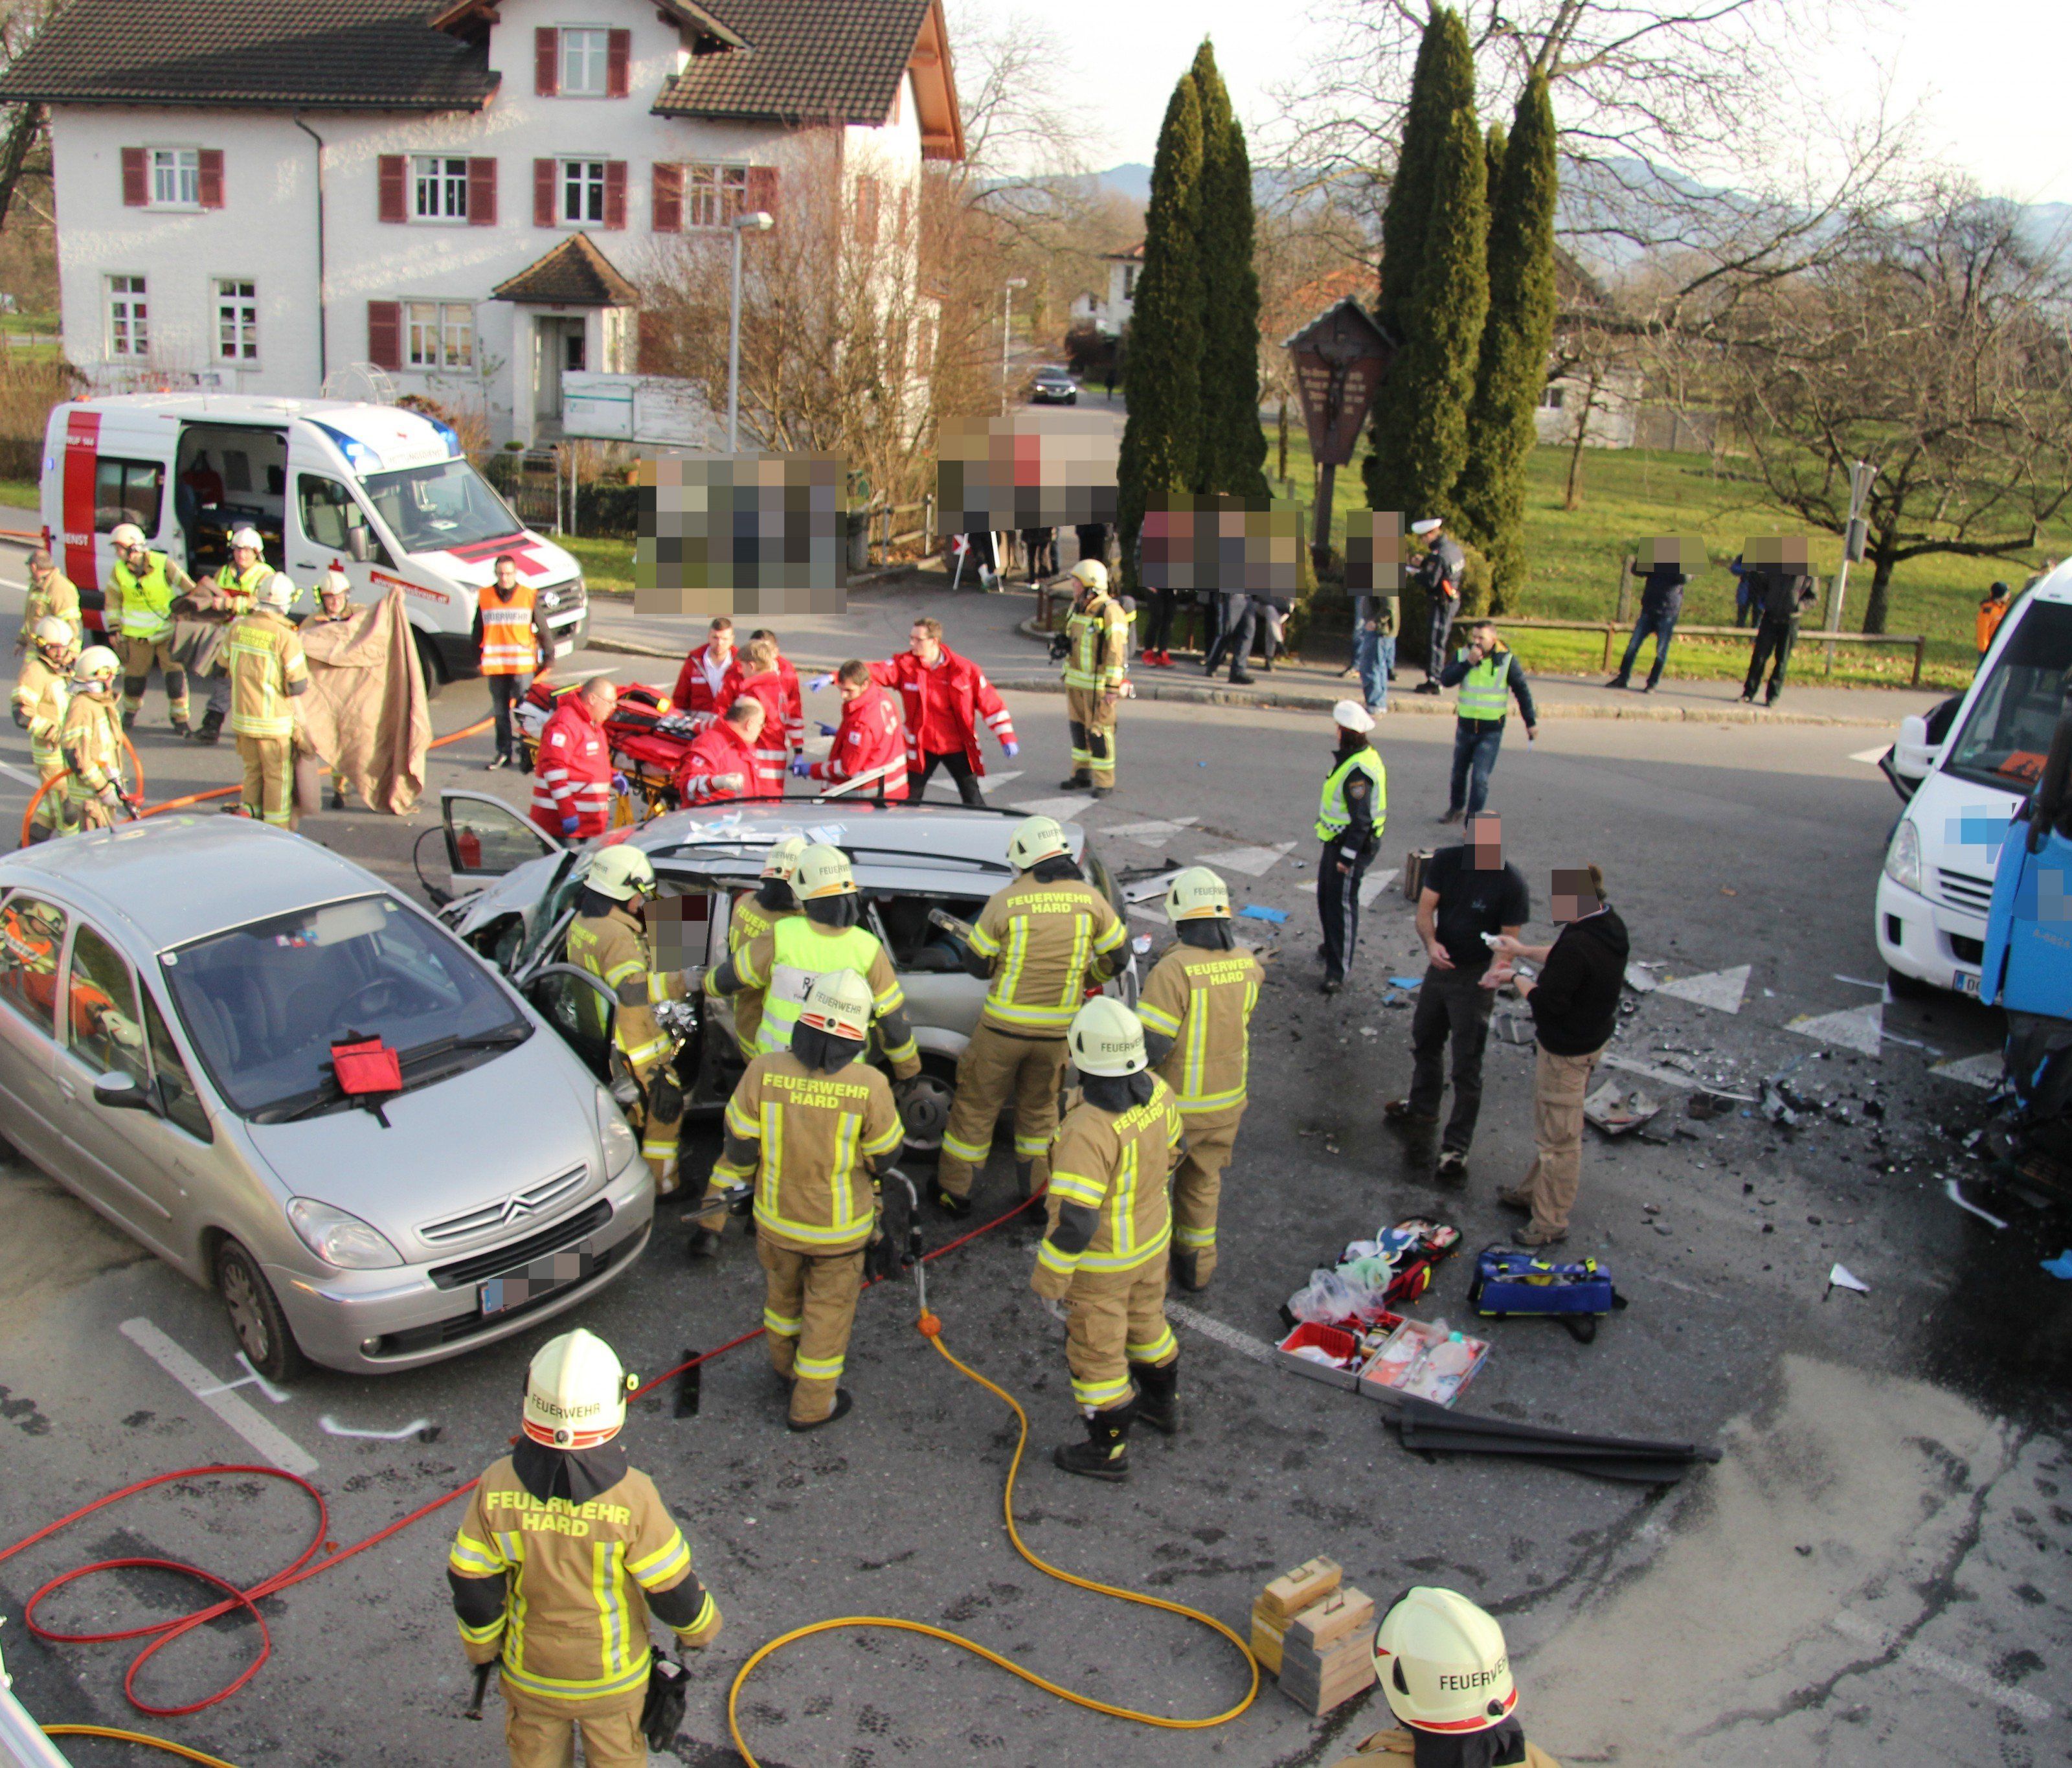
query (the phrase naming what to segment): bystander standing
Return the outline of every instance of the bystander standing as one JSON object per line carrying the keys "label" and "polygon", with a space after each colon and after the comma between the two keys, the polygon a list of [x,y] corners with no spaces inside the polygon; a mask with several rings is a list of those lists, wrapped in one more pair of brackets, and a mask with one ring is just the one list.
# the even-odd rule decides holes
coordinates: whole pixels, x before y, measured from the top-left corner
{"label": "bystander standing", "polygon": [[1449,808],[1439,820],[1449,824],[1477,815],[1486,802],[1489,779],[1499,753],[1510,697],[1515,697],[1530,744],[1536,736],[1536,709],[1521,664],[1503,643],[1493,623],[1482,621],[1472,629],[1470,645],[1441,673],[1441,685],[1459,687]]}
{"label": "bystander standing", "polygon": [[1650,553],[1642,558],[1646,567],[1642,582],[1638,617],[1617,672],[1607,685],[1621,690],[1630,687],[1630,678],[1645,639],[1652,632],[1656,642],[1653,661],[1642,692],[1651,693],[1658,685],[1664,668],[1689,578],[1675,542],[1650,542]]}
{"label": "bystander standing", "polygon": [[1976,618],[1975,633],[1976,648],[1980,659],[1982,662],[2011,606],[2009,586],[2004,582],[1996,581],[1992,584],[1988,595],[1980,604]]}

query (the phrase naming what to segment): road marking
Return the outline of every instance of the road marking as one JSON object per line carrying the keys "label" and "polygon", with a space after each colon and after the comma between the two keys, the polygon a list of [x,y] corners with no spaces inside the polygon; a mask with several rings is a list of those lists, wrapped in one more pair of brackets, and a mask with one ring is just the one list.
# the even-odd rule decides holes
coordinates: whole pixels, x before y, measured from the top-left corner
{"label": "road marking", "polygon": [[1696,1075],[1659,1067],[1624,1057],[1609,1055],[1599,1058],[1601,1065],[1649,1079],[1657,1082],[1745,1103],[1756,1103],[1754,1096],[1727,1090]]}
{"label": "road marking", "polygon": [[226,1392],[238,1388],[256,1385],[269,1402],[277,1405],[288,1401],[291,1396],[288,1392],[273,1385],[256,1370],[242,1351],[237,1354],[236,1360],[248,1372],[243,1378],[212,1388],[197,1396],[205,1399],[212,1393]]}
{"label": "road marking", "polygon": [[1870,1003],[1862,1007],[1815,1016],[1803,1015],[1787,1022],[1786,1030],[1877,1059],[1881,1058],[1882,1032],[1882,1001]]}
{"label": "road marking", "polygon": [[2002,1054],[1996,1049],[1961,1059],[1951,1059],[1931,1065],[1929,1072],[1952,1080],[1989,1091],[1997,1087],[2002,1077],[2004,1065]]}
{"label": "road marking", "polygon": [[1720,971],[1658,981],[1655,992],[1730,1014],[1738,1013],[1751,973],[1751,966],[1745,964]]}
{"label": "road marking", "polygon": [[1088,800],[1080,796],[1056,796],[1016,803],[1008,808],[1030,815],[1047,816],[1062,822],[1076,820],[1088,805]]}
{"label": "road marking", "polygon": [[1260,878],[1289,853],[1296,844],[1292,841],[1275,845],[1240,848],[1201,856],[1197,863]]}
{"label": "road marking", "polygon": [[2011,1687],[1984,1670],[1915,1641],[1901,1642],[1896,1634],[1844,1611],[1833,1618],[1831,1623],[1836,1630],[1883,1654],[1894,1654],[1897,1662],[1938,1677],[2037,1724],[2049,1720],[2056,1712],[2051,1704],[2033,1695]]}
{"label": "road marking", "polygon": [[1400,868],[1391,868],[1378,874],[1371,874],[1363,882],[1359,892],[1359,903],[1363,908],[1370,907],[1379,894],[1394,883],[1400,875]]}
{"label": "road marking", "polygon": [[1852,754],[1847,759],[1853,762],[1874,765],[1882,759],[1892,746],[1886,743],[1879,746]]}
{"label": "road marking", "polygon": [[982,776],[979,779],[978,783],[982,792],[986,792],[1023,776],[1021,770],[1013,770],[997,774]]}
{"label": "road marking", "polygon": [[340,1425],[327,1412],[319,1418],[320,1429],[333,1437],[393,1441],[398,1441],[413,1437],[430,1427],[430,1421],[422,1418],[398,1429],[386,1431],[354,1428]]}
{"label": "road marking", "polygon": [[1124,837],[1142,846],[1162,850],[1169,840],[1198,820],[1197,817],[1187,816],[1168,820],[1157,820],[1102,827],[1100,833],[1104,837]]}
{"label": "road marking", "polygon": [[1272,1366],[1276,1362],[1276,1347],[1245,1334],[1216,1319],[1169,1298],[1165,1304],[1168,1320],[1184,1326],[1252,1360]]}
{"label": "road marking", "polygon": [[0,772],[20,783],[33,788],[40,788],[43,783],[39,777],[27,773],[9,764],[0,763]]}
{"label": "road marking", "polygon": [[316,1471],[319,1463],[285,1433],[255,1411],[246,1401],[218,1383],[212,1373],[148,1319],[138,1318],[122,1322],[120,1330],[264,1458],[289,1473],[306,1477]]}

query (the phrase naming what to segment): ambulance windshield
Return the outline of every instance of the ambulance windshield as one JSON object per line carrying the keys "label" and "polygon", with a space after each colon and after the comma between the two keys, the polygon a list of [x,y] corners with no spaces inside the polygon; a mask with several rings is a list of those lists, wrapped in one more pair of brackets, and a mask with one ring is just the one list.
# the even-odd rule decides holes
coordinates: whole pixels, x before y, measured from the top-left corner
{"label": "ambulance windshield", "polygon": [[495,491],[465,458],[454,458],[420,467],[369,475],[361,481],[378,515],[407,553],[446,551],[519,536],[523,526]]}

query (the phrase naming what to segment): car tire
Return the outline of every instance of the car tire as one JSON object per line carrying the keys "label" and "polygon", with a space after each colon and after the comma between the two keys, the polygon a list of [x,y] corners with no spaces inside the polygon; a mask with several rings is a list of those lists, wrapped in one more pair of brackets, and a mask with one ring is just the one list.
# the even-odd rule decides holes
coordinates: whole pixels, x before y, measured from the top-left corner
{"label": "car tire", "polygon": [[895,1083],[895,1095],[905,1132],[905,1148],[918,1153],[939,1152],[955,1097],[954,1069],[947,1073],[925,1059],[922,1072],[911,1079]]}
{"label": "car tire", "polygon": [[420,661],[427,699],[438,698],[446,678],[442,671],[435,648],[425,633],[413,630],[413,638]]}
{"label": "car tire", "polygon": [[1063,401],[1066,405],[1076,405],[1076,393],[1075,393],[1067,396]]}
{"label": "car tire", "polygon": [[1906,975],[1888,964],[1887,968],[1887,981],[1891,994],[1897,999],[1918,1001],[1930,998],[1938,992],[1932,985],[1921,979]]}
{"label": "car tire", "polygon": [[213,1260],[216,1288],[239,1348],[254,1369],[268,1381],[286,1382],[305,1372],[309,1364],[296,1343],[285,1314],[256,1260],[237,1240],[224,1240]]}

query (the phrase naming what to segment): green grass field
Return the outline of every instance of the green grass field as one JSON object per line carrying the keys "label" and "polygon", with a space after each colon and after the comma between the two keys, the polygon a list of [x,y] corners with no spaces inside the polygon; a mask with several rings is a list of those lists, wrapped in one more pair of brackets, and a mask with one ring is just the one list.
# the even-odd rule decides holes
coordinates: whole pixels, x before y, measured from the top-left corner
{"label": "green grass field", "polygon": [[594,592],[631,594],[634,586],[632,570],[633,540],[623,537],[573,537],[564,535],[557,537],[557,542],[581,563],[587,586]]}

